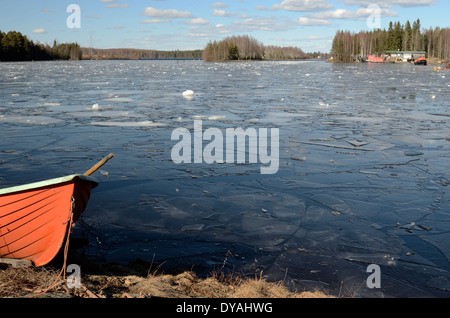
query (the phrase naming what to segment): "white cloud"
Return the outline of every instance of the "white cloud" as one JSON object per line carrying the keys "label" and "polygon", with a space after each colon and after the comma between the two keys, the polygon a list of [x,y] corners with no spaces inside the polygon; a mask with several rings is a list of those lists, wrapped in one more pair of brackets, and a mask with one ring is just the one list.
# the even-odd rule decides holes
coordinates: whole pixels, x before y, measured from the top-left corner
{"label": "white cloud", "polygon": [[232,13],[225,10],[215,9],[212,14],[214,15],[212,16],[224,17],[228,17],[237,15],[235,14],[237,13]]}
{"label": "white cloud", "polygon": [[34,29],[32,32],[32,33],[37,34],[45,34],[48,32],[43,28],[37,28],[39,29]]}
{"label": "white cloud", "polygon": [[212,4],[211,7],[214,8],[228,8],[228,5],[226,3],[220,2],[219,2]]}
{"label": "white cloud", "polygon": [[181,11],[174,9],[167,9],[163,10],[159,9],[156,9],[152,7],[146,7],[144,11],[144,15],[150,17],[165,18],[169,19],[176,18],[191,18],[194,16],[188,11]]}
{"label": "white cloud", "polygon": [[379,9],[372,7],[366,8],[359,8],[355,11],[351,11],[344,9],[339,9],[332,11],[317,13],[311,16],[312,18],[319,19],[365,19],[374,14],[378,13],[383,17],[391,17],[398,16],[398,13],[387,9]]}
{"label": "white cloud", "polygon": [[204,25],[209,24],[209,21],[205,19],[198,17],[200,18],[196,18],[186,21],[186,24],[195,25]]}
{"label": "white cloud", "polygon": [[205,34],[205,40],[220,40],[221,36],[257,31],[282,31],[293,30],[298,26],[295,21],[286,18],[274,16],[267,17],[261,16],[252,16],[252,17],[243,19],[241,18],[232,20],[229,24],[217,23],[210,23],[203,25],[195,26],[195,28],[190,28],[191,33],[189,33],[190,37],[194,34]]}
{"label": "white cloud", "polygon": [[141,20],[140,23],[143,24],[152,24],[165,23],[170,22],[170,19],[144,19],[146,20]]}
{"label": "white cloud", "polygon": [[284,31],[292,29],[295,27],[295,23],[290,20],[285,19],[273,16],[269,17],[256,17],[240,20],[233,21],[232,25],[232,29],[230,31],[240,32],[251,31]]}
{"label": "white cloud", "polygon": [[296,20],[296,21],[298,25],[307,26],[318,26],[329,25],[331,24],[328,20],[324,19],[319,19],[307,17],[301,17]]}
{"label": "white cloud", "polygon": [[367,6],[371,4],[376,4],[382,7],[389,7],[398,6],[405,7],[426,6],[430,6],[435,4],[440,1],[438,0],[382,0],[374,2],[375,1],[369,0],[345,0],[344,3],[346,5],[354,5]]}
{"label": "white cloud", "polygon": [[327,0],[285,0],[280,4],[276,4],[272,6],[272,9],[277,10],[297,11],[300,12],[311,12],[330,9],[334,7],[331,3],[327,2]]}
{"label": "white cloud", "polygon": [[269,18],[257,19],[250,18],[242,21],[233,21],[234,25],[239,25],[239,28],[243,28],[249,30],[262,30],[269,31],[273,30],[274,26],[273,20]]}
{"label": "white cloud", "polygon": [[107,8],[127,8],[130,6],[127,4],[108,4],[104,6]]}

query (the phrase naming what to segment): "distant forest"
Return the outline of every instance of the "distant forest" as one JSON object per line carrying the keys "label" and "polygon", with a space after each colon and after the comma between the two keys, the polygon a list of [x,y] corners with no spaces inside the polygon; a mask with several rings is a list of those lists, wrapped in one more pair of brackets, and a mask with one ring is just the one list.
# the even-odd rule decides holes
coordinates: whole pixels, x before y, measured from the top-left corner
{"label": "distant forest", "polygon": [[68,43],[58,44],[55,40],[52,47],[38,43],[35,43],[19,32],[13,31],[6,33],[0,31],[0,61],[16,61],[49,60],[81,60],[81,50],[79,45],[75,43]]}
{"label": "distant forest", "polygon": [[183,51],[176,50],[172,51],[142,50],[132,49],[104,49],[82,48],[76,43],[66,43],[58,44],[55,40],[52,46],[36,43],[28,39],[27,36],[15,31],[11,31],[7,33],[0,31],[0,61],[31,61],[54,60],[71,60],[94,59],[188,59],[201,59],[203,50]]}
{"label": "distant forest", "polygon": [[109,49],[101,49],[81,47],[76,43],[66,43],[58,44],[55,40],[52,46],[47,44],[35,43],[19,32],[13,31],[6,33],[0,31],[0,61],[30,61],[53,60],[109,59],[203,59],[207,61],[255,60],[283,60],[320,58],[325,59],[329,57],[329,53],[315,52],[307,54],[297,47],[291,47],[267,46],[246,35],[242,36],[234,36],[228,37],[221,41],[209,42],[205,49],[201,50],[188,50],[182,51],[178,50],[166,51],[123,48]]}
{"label": "distant forest", "polygon": [[81,48],[83,59],[202,59],[202,50],[192,50],[182,51],[178,50],[168,51],[148,50],[123,48],[109,49]]}
{"label": "distant forest", "polygon": [[209,62],[241,60],[252,60],[275,59],[279,60],[284,59],[304,59],[311,58],[311,56],[303,52],[300,48],[292,47],[267,46],[247,35],[242,36],[234,36],[228,37],[220,41],[209,42],[203,52],[203,59]]}
{"label": "distant forest", "polygon": [[373,31],[362,31],[358,33],[352,33],[348,31],[337,31],[333,41],[331,53],[335,62],[353,62],[359,57],[366,57],[369,53],[391,51],[425,51],[427,58],[450,59],[450,28],[442,28],[438,27],[421,30],[421,24],[419,18],[411,24],[409,20],[403,25],[398,22],[390,22],[388,30],[384,29],[377,29]]}

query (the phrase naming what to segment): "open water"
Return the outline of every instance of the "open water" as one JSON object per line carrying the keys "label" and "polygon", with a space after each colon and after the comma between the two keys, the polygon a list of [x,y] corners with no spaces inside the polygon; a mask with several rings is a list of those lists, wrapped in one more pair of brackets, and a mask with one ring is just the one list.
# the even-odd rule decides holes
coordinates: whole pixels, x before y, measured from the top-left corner
{"label": "open water", "polygon": [[[434,72],[432,67],[408,65],[332,64],[321,61],[294,61],[215,63],[199,61],[153,61],[108,61],[0,63],[0,188],[86,171],[106,154],[113,152],[117,155],[94,175],[102,183],[93,191],[88,207],[72,235],[90,239],[83,251],[89,255],[113,261],[128,262],[137,258],[151,260],[167,268],[180,267],[208,275],[215,270],[232,271],[253,276],[258,273],[271,280],[284,280],[287,286],[298,290],[321,289],[334,295],[372,297],[450,297],[450,109],[450,73]],[[202,120],[203,129],[252,128],[279,128],[279,168],[276,174],[260,174],[261,163],[174,164],[170,152],[178,141],[170,138],[176,128],[187,128],[193,135],[194,120]],[[381,288],[368,288],[369,264],[380,265]],[[181,95],[186,89],[195,92],[191,99]]]}

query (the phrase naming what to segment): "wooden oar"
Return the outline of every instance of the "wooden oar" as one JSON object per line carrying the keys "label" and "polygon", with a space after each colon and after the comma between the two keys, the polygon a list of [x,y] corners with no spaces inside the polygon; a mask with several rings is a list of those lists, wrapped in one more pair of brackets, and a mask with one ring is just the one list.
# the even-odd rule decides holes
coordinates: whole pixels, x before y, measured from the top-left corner
{"label": "wooden oar", "polygon": [[94,166],[84,173],[85,176],[89,176],[91,175],[101,167],[109,160],[113,157],[114,157],[114,153],[110,153],[109,155],[105,157],[96,164]]}

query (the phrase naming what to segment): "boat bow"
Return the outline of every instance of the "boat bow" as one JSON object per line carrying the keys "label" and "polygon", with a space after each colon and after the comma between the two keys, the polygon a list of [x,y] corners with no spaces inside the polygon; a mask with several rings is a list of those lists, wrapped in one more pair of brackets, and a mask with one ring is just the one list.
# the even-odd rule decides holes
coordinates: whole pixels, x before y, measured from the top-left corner
{"label": "boat bow", "polygon": [[97,179],[84,175],[71,175],[69,176],[4,189],[0,189],[0,257],[30,260],[37,266],[45,265],[54,258],[63,244],[70,221],[76,222],[86,207],[90,196],[91,190],[98,185]]}

